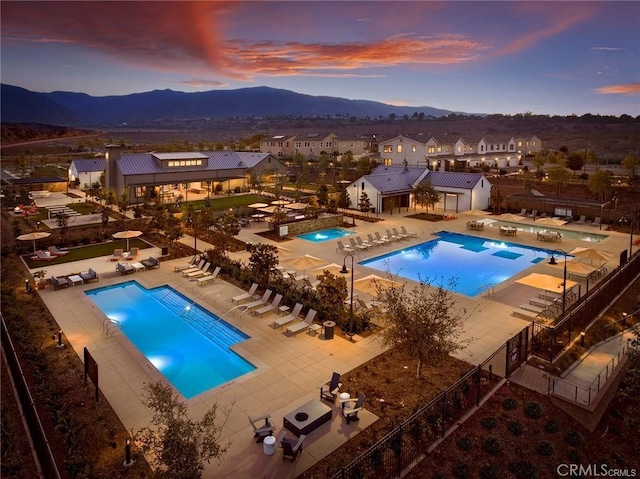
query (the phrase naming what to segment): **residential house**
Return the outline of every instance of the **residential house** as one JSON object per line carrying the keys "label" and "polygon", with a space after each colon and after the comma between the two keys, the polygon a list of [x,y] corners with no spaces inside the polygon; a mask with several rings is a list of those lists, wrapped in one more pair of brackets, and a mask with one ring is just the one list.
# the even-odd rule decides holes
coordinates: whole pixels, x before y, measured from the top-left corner
{"label": "residential house", "polygon": [[100,177],[105,171],[105,159],[101,157],[102,158],[76,159],[73,160],[69,168],[69,182],[78,184],[79,187],[83,189],[88,189],[92,184],[100,181]]}

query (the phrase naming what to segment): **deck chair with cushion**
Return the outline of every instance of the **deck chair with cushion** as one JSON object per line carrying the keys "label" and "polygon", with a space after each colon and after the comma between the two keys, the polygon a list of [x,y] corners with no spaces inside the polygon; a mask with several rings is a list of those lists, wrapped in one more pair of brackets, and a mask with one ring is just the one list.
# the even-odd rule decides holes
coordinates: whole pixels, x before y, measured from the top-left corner
{"label": "deck chair with cushion", "polygon": [[121,248],[116,248],[118,249],[114,249],[114,251],[111,257],[110,258],[111,261],[118,261],[122,259],[123,251],[123,249]]}
{"label": "deck chair with cushion", "polygon": [[576,223],[583,224],[587,223],[586,222],[586,215],[581,215],[579,220],[576,221]]}
{"label": "deck chair with cushion", "polygon": [[272,293],[272,289],[266,289],[262,297],[262,298],[243,305],[244,309],[243,312],[250,312],[253,308],[258,308],[267,304],[270,298]]}
{"label": "deck chair with cushion", "polygon": [[276,294],[276,295],[271,303],[258,308],[253,311],[253,314],[257,316],[262,316],[262,315],[272,311],[276,311],[282,299],[282,294]]}
{"label": "deck chair with cushion", "polygon": [[199,263],[196,265],[188,268],[181,271],[183,275],[193,272],[201,270],[204,265],[207,261],[205,259],[201,259]]}
{"label": "deck chair with cushion", "polygon": [[287,334],[293,336],[299,332],[309,328],[312,324],[315,318],[317,311],[310,309],[307,314],[304,320],[297,323],[288,327],[287,328]]}
{"label": "deck chair with cushion", "polygon": [[303,307],[302,303],[296,303],[293,310],[289,315],[276,319],[273,323],[273,328],[277,327],[281,329],[285,325],[297,320],[300,313]]}
{"label": "deck chair with cushion", "polygon": [[[273,431],[275,430],[275,426],[271,425],[269,421],[271,415],[269,414],[260,416],[251,418],[253,417],[248,416],[249,421],[253,429],[254,433],[254,438],[256,438],[256,442],[262,442],[265,437],[272,435]],[[259,423],[264,420],[264,424],[260,425]]]}
{"label": "deck chair with cushion", "polygon": [[320,400],[326,400],[334,402],[337,395],[342,384],[340,381],[341,376],[338,372],[333,372],[331,380],[329,383],[319,387],[320,391]]}
{"label": "deck chair with cushion", "polygon": [[69,253],[69,251],[63,251],[59,250],[55,245],[53,246],[49,246],[48,249],[51,255],[58,256],[63,256]]}
{"label": "deck chair with cushion", "polygon": [[54,290],[58,290],[57,289],[69,287],[69,284],[66,278],[59,278],[55,276],[51,276],[51,277],[50,281],[54,288]]}
{"label": "deck chair with cushion", "polygon": [[343,406],[341,410],[342,414],[345,418],[348,425],[350,421],[358,421],[358,413],[363,409],[363,405],[366,397],[363,393],[360,393],[357,400],[352,398],[344,400],[340,400]]}
{"label": "deck chair with cushion", "polygon": [[295,460],[299,453],[303,451],[302,445],[307,435],[301,435],[298,439],[292,438],[286,438],[286,431],[282,431],[278,438],[281,446],[283,449],[283,461],[288,459],[292,462]]}
{"label": "deck chair with cushion", "polygon": [[85,272],[81,272],[79,275],[82,279],[84,283],[87,283],[93,281],[99,281],[99,277],[96,271],[95,271],[91,268],[90,268]]}
{"label": "deck chair with cushion", "polygon": [[197,277],[197,282],[198,286],[202,286],[207,283],[216,279],[222,267],[218,266],[213,270],[215,271],[207,273],[206,273],[202,276],[198,278]]}
{"label": "deck chair with cushion", "polygon": [[129,254],[128,254],[126,259],[128,260],[132,260],[136,258],[138,256],[139,252],[139,248],[137,247],[132,247],[130,250]]}
{"label": "deck chair with cushion", "polygon": [[52,254],[47,254],[43,251],[38,249],[35,253],[35,255],[34,259],[39,260],[47,261],[51,261],[57,259],[57,256],[56,256]]}
{"label": "deck chair with cushion", "polygon": [[193,267],[197,262],[198,257],[194,255],[187,264],[179,265],[174,267],[174,272],[179,272]]}
{"label": "deck chair with cushion", "polygon": [[249,290],[239,295],[235,296],[231,298],[233,304],[234,303],[239,303],[239,302],[244,300],[253,298],[258,287],[258,283],[253,283]]}
{"label": "deck chair with cushion", "polygon": [[120,272],[122,276],[123,275],[130,274],[134,273],[135,269],[131,265],[124,263],[119,262],[116,266],[116,271]]}
{"label": "deck chair with cushion", "polygon": [[183,273],[183,276],[187,277],[190,279],[195,279],[200,277],[206,274],[209,270],[211,266],[210,262],[205,262],[205,264],[201,269],[197,271],[193,271],[189,273]]}
{"label": "deck chair with cushion", "polygon": [[149,257],[148,259],[140,261],[146,269],[160,268],[159,260],[154,257]]}

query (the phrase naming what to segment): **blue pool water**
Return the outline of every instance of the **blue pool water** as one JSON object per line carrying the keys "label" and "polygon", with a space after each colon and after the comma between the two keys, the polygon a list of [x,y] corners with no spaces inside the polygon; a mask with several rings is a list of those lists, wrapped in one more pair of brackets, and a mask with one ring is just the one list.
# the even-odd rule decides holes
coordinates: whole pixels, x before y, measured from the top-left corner
{"label": "blue pool water", "polygon": [[580,231],[576,231],[553,227],[545,226],[538,226],[516,222],[494,221],[484,223],[492,227],[508,226],[515,227],[522,232],[535,233],[545,231],[550,231],[560,233],[563,237],[568,238],[576,239],[587,242],[600,242],[608,237],[607,235]]}
{"label": "blue pool water", "polygon": [[351,235],[355,233],[345,229],[341,228],[332,228],[304,234],[303,234],[296,237],[309,241],[317,243],[332,240],[337,240],[344,237]]}
{"label": "blue pool water", "polygon": [[531,247],[449,232],[440,232],[437,239],[385,255],[364,261],[358,264],[416,281],[428,280],[437,285],[441,283],[446,287],[450,278],[457,278],[457,283],[453,291],[472,297],[478,295],[481,287],[488,284],[497,285],[525,269],[549,258],[552,250]]}
{"label": "blue pool water", "polygon": [[166,285],[148,290],[132,280],[121,284],[85,291],[89,297],[113,323],[118,325],[124,334],[184,397],[188,399],[240,376],[256,368],[228,347],[249,337]]}

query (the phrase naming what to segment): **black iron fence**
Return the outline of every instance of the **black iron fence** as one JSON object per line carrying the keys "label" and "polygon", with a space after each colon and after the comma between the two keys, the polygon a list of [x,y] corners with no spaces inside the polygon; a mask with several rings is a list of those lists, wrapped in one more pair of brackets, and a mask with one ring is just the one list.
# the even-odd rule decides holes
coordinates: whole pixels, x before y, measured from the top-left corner
{"label": "black iron fence", "polygon": [[432,444],[444,437],[447,431],[482,401],[491,391],[499,380],[508,376],[515,356],[514,339],[524,338],[517,342],[519,348],[521,344],[528,344],[531,329],[527,327],[495,352],[486,360],[464,376],[442,393],[381,439],[355,460],[333,475],[331,479],[385,479],[391,477],[399,477],[405,469],[420,460]]}
{"label": "black iron fence", "polygon": [[533,328],[533,355],[541,359],[552,362],[578,337],[597,316],[601,314],[610,306],[613,299],[640,275],[640,254],[635,254],[625,265],[617,268],[601,283],[580,299],[578,303],[560,322],[551,326],[534,323]]}
{"label": "black iron fence", "polygon": [[36,409],[34,401],[25,378],[3,317],[1,319],[1,332],[2,348],[6,355],[8,367],[13,378],[18,397],[33,443],[38,459],[43,476],[47,479],[59,479],[62,477],[59,471]]}

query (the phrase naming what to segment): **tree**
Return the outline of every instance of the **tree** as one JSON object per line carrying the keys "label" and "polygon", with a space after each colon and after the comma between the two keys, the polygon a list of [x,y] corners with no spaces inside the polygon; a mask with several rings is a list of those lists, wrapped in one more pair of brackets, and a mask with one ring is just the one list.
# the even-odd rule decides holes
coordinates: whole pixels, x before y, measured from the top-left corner
{"label": "tree", "polygon": [[352,153],[351,151],[347,151],[341,155],[341,158],[340,163],[342,168],[345,169],[351,169],[353,165],[354,158]]}
{"label": "tree", "polygon": [[638,164],[638,160],[635,156],[627,155],[622,161],[622,166],[627,170],[629,179],[632,181],[634,180],[636,175],[635,170]]}
{"label": "tree", "polygon": [[321,184],[317,191],[317,200],[320,207],[325,207],[328,203],[328,188],[325,184]]}
{"label": "tree", "polygon": [[567,160],[567,167],[573,171],[573,175],[575,178],[575,172],[581,170],[584,165],[584,159],[582,155],[578,153],[571,153]]}
{"label": "tree", "polygon": [[265,288],[269,283],[270,276],[273,269],[279,264],[278,249],[274,246],[261,243],[249,245],[250,258],[249,256],[249,266],[252,273],[252,277]]}
{"label": "tree", "polygon": [[604,201],[607,197],[611,190],[611,173],[606,170],[599,170],[590,175],[588,182],[588,187],[591,192]]}
{"label": "tree", "polygon": [[[376,286],[378,299],[386,310],[387,327],[381,333],[385,345],[395,347],[406,352],[417,359],[416,378],[420,378],[422,364],[427,359],[437,363],[452,353],[462,349],[465,343],[459,339],[463,329],[463,317],[467,310],[454,310],[455,296],[442,285],[432,286],[430,282],[421,280],[420,284],[414,287],[407,293],[405,284],[397,285],[379,282]],[[449,290],[456,285],[455,278],[448,281]]]}
{"label": "tree", "polygon": [[214,458],[221,459],[230,446],[230,442],[220,443],[221,432],[229,416],[228,410],[221,425],[216,424],[218,413],[217,403],[208,409],[199,421],[189,418],[186,405],[180,400],[178,395],[167,383],[159,382],[143,385],[142,403],[153,412],[151,422],[156,428],[144,427],[134,434],[134,440],[141,450],[149,459],[156,477],[164,479],[192,479],[201,477],[205,463],[209,463]]}
{"label": "tree", "polygon": [[423,182],[415,187],[413,191],[414,199],[416,205],[424,207],[428,209],[429,205],[430,206],[435,209],[435,205],[440,199],[440,194],[430,182]]}
{"label": "tree", "polygon": [[231,243],[233,237],[239,234],[241,227],[239,220],[235,215],[225,212],[219,217],[213,225],[214,230],[217,235],[217,239],[214,243],[214,248],[219,251],[223,255],[225,255]]}
{"label": "tree", "polygon": [[545,155],[538,151],[532,160],[532,164],[536,167],[538,177],[542,177],[542,170],[547,161],[547,159]]}
{"label": "tree", "polygon": [[346,210],[346,209],[350,208],[351,204],[351,200],[348,193],[347,189],[346,188],[340,192],[340,195],[338,199],[338,206],[341,208]]}
{"label": "tree", "polygon": [[322,317],[326,320],[331,320],[341,325],[342,329],[346,329],[343,323],[345,316],[345,309],[342,307],[336,307],[336,305],[342,305],[347,297],[347,286],[346,279],[342,276],[333,275],[330,271],[326,270],[317,277],[320,282],[316,287],[316,292],[319,307]]}
{"label": "tree", "polygon": [[359,203],[358,206],[359,211],[363,212],[368,214],[372,206],[371,202],[366,192],[363,191],[360,197]]}
{"label": "tree", "polygon": [[564,185],[568,180],[569,174],[564,166],[555,166],[548,171],[549,180],[551,183],[556,185],[558,195],[562,193]]}
{"label": "tree", "polygon": [[69,216],[67,214],[59,212],[55,215],[56,219],[56,223],[59,230],[60,239],[62,243],[66,243],[66,236],[67,236]]}

